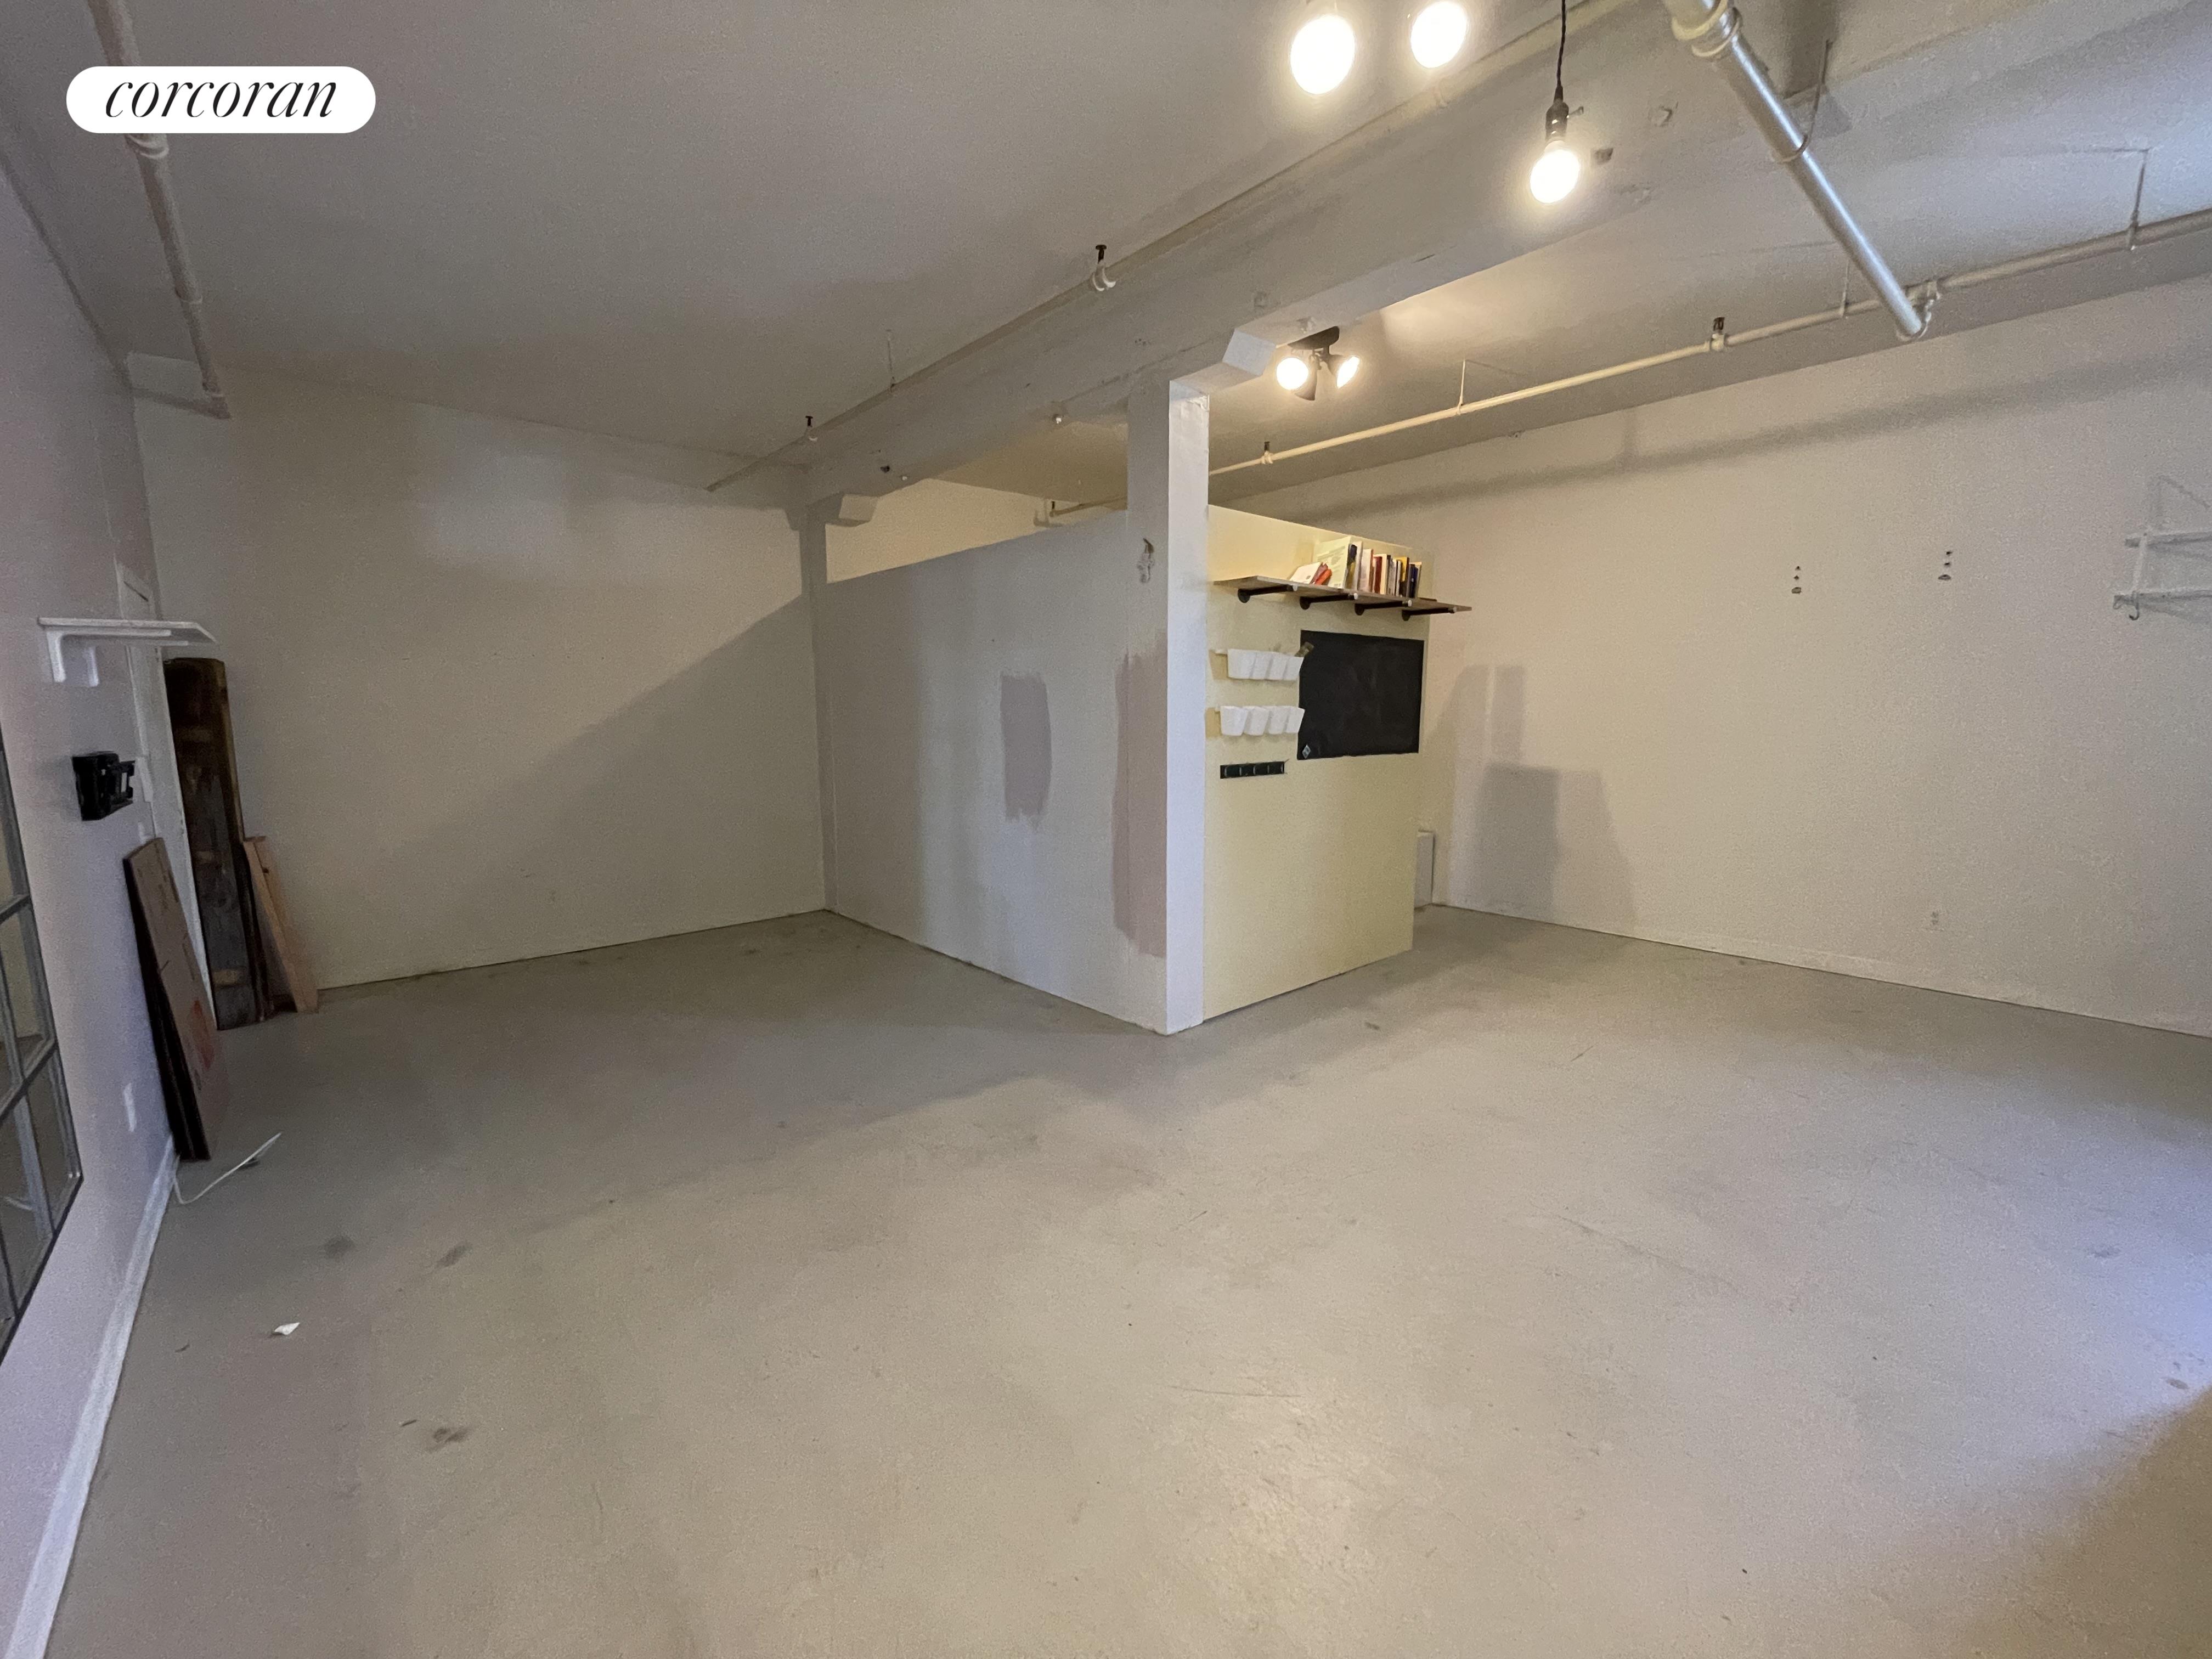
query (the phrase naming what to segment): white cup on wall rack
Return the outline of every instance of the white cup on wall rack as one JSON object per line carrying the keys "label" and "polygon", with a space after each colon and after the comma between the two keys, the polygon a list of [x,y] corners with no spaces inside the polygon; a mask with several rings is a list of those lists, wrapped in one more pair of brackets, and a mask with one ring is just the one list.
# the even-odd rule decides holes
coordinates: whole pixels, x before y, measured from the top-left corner
{"label": "white cup on wall rack", "polygon": [[1257,678],[1254,660],[1262,653],[1249,649],[1231,648],[1226,652],[1229,665],[1229,677],[1235,680],[1246,680]]}
{"label": "white cup on wall rack", "polygon": [[1221,706],[1218,710],[1221,733],[1224,737],[1237,737],[1244,734],[1247,729],[1248,708],[1239,706]]}
{"label": "white cup on wall rack", "polygon": [[1267,708],[1266,732],[1269,735],[1282,735],[1289,730],[1289,717],[1292,711],[1291,705],[1277,704]]}

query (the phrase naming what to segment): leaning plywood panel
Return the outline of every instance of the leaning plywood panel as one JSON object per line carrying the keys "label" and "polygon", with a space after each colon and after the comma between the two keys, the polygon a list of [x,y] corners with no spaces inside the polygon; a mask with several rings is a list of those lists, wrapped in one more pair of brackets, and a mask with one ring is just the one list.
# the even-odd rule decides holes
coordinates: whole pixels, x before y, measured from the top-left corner
{"label": "leaning plywood panel", "polygon": [[208,1158],[228,1094],[213,1016],[162,842],[157,837],[137,848],[124,860],[138,938],[149,1016],[171,1124],[179,1157],[190,1160]]}

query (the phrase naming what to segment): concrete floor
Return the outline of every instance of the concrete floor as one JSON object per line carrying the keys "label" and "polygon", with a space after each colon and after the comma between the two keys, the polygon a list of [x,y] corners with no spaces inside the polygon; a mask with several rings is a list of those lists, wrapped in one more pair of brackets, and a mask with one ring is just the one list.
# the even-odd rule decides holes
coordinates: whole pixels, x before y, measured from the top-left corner
{"label": "concrete floor", "polygon": [[1412,954],[1164,1041],[824,915],[372,988],[231,1038],[241,1149],[282,1128],[267,1162],[167,1223],[52,1652],[58,1659],[787,1656],[2174,1656],[2212,1653],[2212,1043],[1497,918],[1433,911]]}

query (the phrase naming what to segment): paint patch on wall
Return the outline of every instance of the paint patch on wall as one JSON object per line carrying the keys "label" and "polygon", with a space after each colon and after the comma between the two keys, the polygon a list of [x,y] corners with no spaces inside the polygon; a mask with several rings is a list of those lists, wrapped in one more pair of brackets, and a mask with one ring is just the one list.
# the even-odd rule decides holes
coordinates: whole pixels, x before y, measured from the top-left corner
{"label": "paint patch on wall", "polygon": [[1112,873],[1114,916],[1117,928],[1142,954],[1164,960],[1166,954],[1166,776],[1167,672],[1165,640],[1160,639],[1141,654],[1125,655],[1116,672],[1117,759],[1113,817]]}
{"label": "paint patch on wall", "polygon": [[1000,674],[1000,713],[1005,817],[1008,820],[1041,823],[1048,802],[1052,770],[1052,733],[1048,687],[1040,674]]}

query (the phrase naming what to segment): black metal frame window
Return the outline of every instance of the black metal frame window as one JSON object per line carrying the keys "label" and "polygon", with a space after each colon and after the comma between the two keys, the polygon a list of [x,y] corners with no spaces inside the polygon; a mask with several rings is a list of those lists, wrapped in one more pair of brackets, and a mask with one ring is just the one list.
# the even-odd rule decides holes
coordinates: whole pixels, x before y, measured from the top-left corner
{"label": "black metal frame window", "polygon": [[0,1033],[4,1033],[4,1082],[0,1107],[0,1352],[4,1354],[82,1179],[67,1098],[4,752],[0,752]]}

